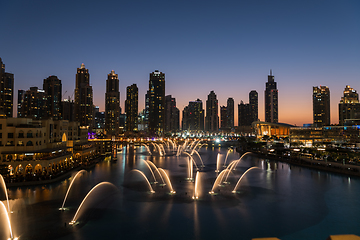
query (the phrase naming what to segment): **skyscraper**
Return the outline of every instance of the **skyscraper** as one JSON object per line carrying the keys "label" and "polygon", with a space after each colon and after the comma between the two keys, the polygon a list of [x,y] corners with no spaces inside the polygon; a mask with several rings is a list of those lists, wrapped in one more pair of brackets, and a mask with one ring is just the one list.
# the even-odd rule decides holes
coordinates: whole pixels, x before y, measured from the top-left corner
{"label": "skyscraper", "polygon": [[125,122],[126,127],[126,131],[138,131],[138,89],[136,84],[132,84],[132,85],[127,87],[127,95],[125,103],[126,123]]}
{"label": "skyscraper", "polygon": [[115,136],[119,134],[119,128],[120,106],[120,100],[119,83],[118,74],[115,74],[114,70],[113,69],[109,75],[108,73],[108,77],[106,81],[105,105],[105,126],[106,134],[109,136]]}
{"label": "skyscraper", "polygon": [[23,103],[21,109],[21,116],[25,118],[32,118],[37,120],[41,120],[46,119],[50,116],[48,114],[49,112],[47,105],[48,106],[49,106],[47,98],[48,95],[45,90],[39,89],[37,88],[39,87],[31,87],[30,90],[25,91]]}
{"label": "skyscraper", "polygon": [[320,88],[316,86],[317,87],[313,87],[313,123],[315,127],[321,127],[325,125],[330,125],[330,92],[328,87],[326,86],[320,86]]}
{"label": "skyscraper", "polygon": [[352,88],[348,85],[345,88],[344,92],[344,96],[342,97],[341,98],[339,105],[339,123],[340,125],[344,125],[345,120],[348,119],[360,119],[360,106],[358,93]]}
{"label": "skyscraper", "polygon": [[234,99],[232,98],[228,98],[227,101],[227,109],[226,107],[227,111],[227,128],[233,129],[234,127]]}
{"label": "skyscraper", "polygon": [[183,111],[182,126],[182,130],[197,131],[203,131],[204,129],[204,111],[202,102],[199,98],[195,101],[190,101],[188,106],[185,107]]}
{"label": "skyscraper", "polygon": [[244,103],[242,100],[239,105],[238,103],[238,126],[250,126],[252,122],[251,119],[251,115],[250,111],[251,109],[250,104],[244,104]]}
{"label": "skyscraper", "polygon": [[258,94],[256,90],[252,90],[249,94],[249,98],[250,112],[251,123],[258,120]]}
{"label": "skyscraper", "polygon": [[278,94],[277,85],[272,74],[272,70],[270,70],[270,75],[268,75],[268,82],[266,83],[265,98],[265,122],[277,123],[278,121]]}
{"label": "skyscraper", "polygon": [[176,106],[176,101],[171,95],[167,95],[166,97],[165,95],[165,124],[164,124],[166,133],[167,132],[175,132],[179,130],[179,116],[180,118],[179,110]]}
{"label": "skyscraper", "polygon": [[225,106],[220,106],[220,126],[221,130],[225,130],[224,129],[228,128],[228,114],[227,107]]}
{"label": "skyscraper", "polygon": [[219,125],[218,106],[218,101],[214,92],[215,91],[211,91],[206,102],[206,108],[205,127],[205,131],[216,132],[219,130]]}
{"label": "skyscraper", "polygon": [[48,117],[52,118],[54,120],[61,120],[62,118],[62,102],[61,104],[62,96],[62,87],[61,80],[58,79],[57,76],[52,75],[47,78],[43,80],[43,91],[44,89],[47,95],[48,104],[47,109],[48,107]]}
{"label": "skyscraper", "polygon": [[89,74],[88,69],[86,69],[84,64],[81,64],[81,68],[77,68],[76,80],[75,93],[75,103],[74,107],[75,117],[75,121],[78,121],[80,124],[80,126],[89,126],[89,130],[91,130],[93,125],[93,93],[92,86],[90,86],[90,78]]}
{"label": "skyscraper", "polygon": [[148,94],[149,100],[149,110],[148,129],[151,135],[152,134],[162,135],[164,130],[164,124],[165,92],[165,74],[156,70],[150,74],[149,81],[149,90]]}
{"label": "skyscraper", "polygon": [[18,90],[18,97],[17,112],[17,117],[19,118],[23,117],[22,114],[22,113],[21,109],[23,104],[24,98],[25,90]]}
{"label": "skyscraper", "polygon": [[8,117],[13,117],[13,98],[14,78],[14,74],[9,73],[5,72],[5,64],[3,64],[1,57],[0,60],[0,114],[4,114]]}

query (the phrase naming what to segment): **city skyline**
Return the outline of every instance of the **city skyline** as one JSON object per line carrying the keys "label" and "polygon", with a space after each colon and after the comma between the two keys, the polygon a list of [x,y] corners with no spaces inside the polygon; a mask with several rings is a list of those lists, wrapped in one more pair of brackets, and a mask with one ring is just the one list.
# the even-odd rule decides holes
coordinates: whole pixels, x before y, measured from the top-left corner
{"label": "city skyline", "polygon": [[[259,119],[264,121],[264,91],[269,69],[273,70],[279,93],[279,122],[301,125],[305,123],[312,123],[312,86],[328,86],[331,92],[331,124],[338,123],[338,106],[345,86],[349,85],[356,90],[360,89],[359,75],[360,47],[357,41],[360,36],[359,21],[360,2],[350,1],[343,3],[332,1],[315,3],[311,1],[285,3],[280,1],[249,3],[225,2],[220,6],[214,1],[210,1],[205,6],[199,2],[177,3],[170,3],[163,1],[133,3],[129,2],[121,2],[114,4],[90,2],[86,5],[75,3],[30,4],[21,2],[4,2],[4,13],[0,18],[5,23],[3,30],[9,37],[0,38],[0,45],[4,47],[0,56],[6,67],[6,71],[14,74],[14,107],[17,103],[17,91],[21,89],[26,90],[34,86],[40,87],[44,78],[54,75],[62,80],[64,97],[71,96],[75,88],[75,71],[83,62],[90,73],[90,84],[94,90],[94,104],[105,110],[105,91],[107,74],[112,70],[119,74],[120,86],[120,105],[124,112],[126,87],[135,83],[139,88],[139,112],[144,108],[145,96],[148,86],[148,74],[156,69],[166,74],[166,94],[175,97],[180,113],[190,101],[200,98],[204,103],[209,92],[213,90],[217,95],[220,106],[226,105],[227,98],[233,97],[235,106],[245,99],[251,90],[256,90],[259,94]],[[157,11],[163,14],[161,19],[147,17],[150,11]],[[85,14],[77,14],[77,9],[86,9]],[[103,38],[109,33],[113,33],[114,38]],[[235,108],[235,125],[237,125],[237,108]],[[119,14],[107,14],[110,9]],[[151,38],[160,33],[162,38]],[[65,15],[70,17],[63,19]]]}

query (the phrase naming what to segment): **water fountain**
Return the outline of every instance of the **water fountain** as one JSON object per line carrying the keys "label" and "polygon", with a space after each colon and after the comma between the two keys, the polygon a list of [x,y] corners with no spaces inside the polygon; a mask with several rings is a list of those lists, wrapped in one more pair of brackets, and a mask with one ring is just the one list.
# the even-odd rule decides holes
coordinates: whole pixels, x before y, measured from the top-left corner
{"label": "water fountain", "polygon": [[193,150],[191,154],[192,156],[194,152],[195,154],[196,152],[196,154],[199,158],[201,162],[202,166],[202,167],[206,167],[205,166],[201,157],[199,153],[197,152],[199,151]]}
{"label": "water fountain", "polygon": [[130,171],[133,172],[138,172],[146,181],[149,187],[150,194],[151,193],[155,193],[155,192],[151,186],[151,185],[148,179],[145,174],[141,171],[137,169],[134,169]]}
{"label": "water fountain", "polygon": [[228,149],[224,162],[223,166],[226,167],[226,163],[229,153],[231,150],[232,149]]}
{"label": "water fountain", "polygon": [[226,174],[227,173],[231,171],[228,169],[224,169],[224,170],[220,172],[220,173],[215,180],[215,181],[211,190],[209,193],[210,194],[214,194],[214,191],[216,187],[220,185],[219,183],[221,183],[223,181],[224,177]]}
{"label": "water fountain", "polygon": [[164,175],[166,180],[167,180],[167,185],[168,185],[170,189],[170,193],[173,194],[175,194],[176,193],[173,188],[169,177],[165,170],[161,168],[158,168],[159,171]]}
{"label": "water fountain", "polygon": [[217,156],[216,168],[215,172],[219,172],[220,170],[219,171],[220,165],[220,153],[218,153]]}
{"label": "water fountain", "polygon": [[196,168],[196,170],[200,170],[199,169],[195,161],[191,155],[187,152],[182,152],[184,153],[189,156],[189,157],[192,161]]}
{"label": "water fountain", "polygon": [[82,173],[86,172],[85,170],[81,170],[77,172],[74,176],[72,180],[73,181],[71,181],[65,196],[61,208],[58,209],[62,211],[65,210],[64,206],[69,193],[72,186],[74,182],[77,177],[78,176]]}
{"label": "water fountain", "polygon": [[195,179],[195,181],[194,194],[192,198],[194,199],[198,199],[199,197],[199,189],[200,179],[200,175],[199,171],[197,171]]}
{"label": "water fountain", "polygon": [[240,183],[242,179],[245,175],[247,173],[251,170],[254,169],[258,168],[256,167],[252,167],[248,169],[241,175],[241,176],[234,188],[232,192],[232,193],[236,193],[236,190],[240,184]]}
{"label": "water fountain", "polygon": [[155,170],[156,170],[162,181],[162,185],[166,185],[164,179],[160,173],[158,169],[154,163],[148,160],[145,161],[149,164],[148,165],[152,166]]}
{"label": "water fountain", "polygon": [[7,209],[8,213],[11,213],[10,209],[9,202],[8,194],[6,184],[2,175],[0,173],[1,185],[4,191],[6,198],[8,210]]}
{"label": "water fountain", "polygon": [[10,238],[7,239],[10,240],[17,240],[18,238],[13,236],[13,232],[12,230],[11,223],[9,215],[9,213],[6,208],[3,202],[0,201],[3,211],[4,209],[6,219],[7,225],[9,229]]}
{"label": "water fountain", "polygon": [[78,208],[73,218],[69,224],[72,225],[76,225],[78,223],[77,221],[79,217],[78,215],[84,204],[87,200],[91,194],[93,194],[95,190],[105,185],[109,185],[112,186],[117,189],[112,183],[106,182],[102,182],[98,184],[91,189],[84,198]]}
{"label": "water fountain", "polygon": [[143,144],[141,145],[145,146],[146,149],[149,154],[152,155],[151,151],[149,147],[150,146],[145,145],[147,144]]}

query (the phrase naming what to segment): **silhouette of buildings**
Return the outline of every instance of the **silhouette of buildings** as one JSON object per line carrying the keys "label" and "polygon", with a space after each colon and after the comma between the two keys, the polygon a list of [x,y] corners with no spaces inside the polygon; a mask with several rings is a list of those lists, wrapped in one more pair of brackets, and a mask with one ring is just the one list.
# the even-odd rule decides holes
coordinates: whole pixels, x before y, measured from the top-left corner
{"label": "silhouette of buildings", "polygon": [[166,97],[165,95],[165,124],[164,124],[166,133],[167,132],[175,132],[179,130],[180,129],[179,122],[180,115],[179,110],[176,106],[176,101],[171,95],[167,95]]}
{"label": "silhouette of buildings", "polygon": [[272,70],[270,70],[270,75],[268,75],[268,82],[266,83],[265,98],[265,122],[273,123],[277,123],[278,121],[278,95],[277,84],[274,80],[274,76],[272,74]]}
{"label": "silhouette of buildings", "polygon": [[62,87],[61,80],[58,79],[57,76],[52,75],[47,78],[43,80],[43,89],[47,95],[47,112],[48,110],[47,116],[52,118],[54,120],[61,120],[62,118],[62,105],[61,101],[62,97]]}
{"label": "silhouette of buildings", "polygon": [[120,100],[119,83],[118,74],[115,74],[115,72],[113,69],[108,75],[106,82],[105,105],[105,125],[106,135],[111,136],[115,136],[119,134],[119,129],[120,107]]}
{"label": "silhouette of buildings", "polygon": [[1,57],[0,59],[0,114],[3,114],[8,117],[13,117],[13,102],[14,74],[6,72],[5,71],[5,64],[3,64]]}
{"label": "silhouette of buildings", "polygon": [[321,127],[326,125],[330,125],[330,92],[328,87],[326,86],[320,86],[320,88],[316,86],[317,87],[313,87],[313,123],[315,127]]}
{"label": "silhouette of buildings", "polygon": [[344,125],[345,121],[345,120],[349,120],[360,119],[360,106],[358,93],[354,89],[347,85],[345,88],[344,92],[344,96],[342,97],[341,98],[339,105],[339,125]]}
{"label": "silhouette of buildings", "polygon": [[138,89],[136,84],[132,84],[132,85],[127,87],[127,95],[125,103],[126,123],[125,122],[126,130],[126,131],[130,131],[135,132],[133,131],[138,131]]}
{"label": "silhouette of buildings", "polygon": [[182,130],[195,131],[203,131],[204,129],[204,111],[202,102],[199,98],[195,101],[190,101],[188,105],[184,108],[183,112],[182,125]]}
{"label": "silhouette of buildings", "polygon": [[148,98],[149,104],[148,129],[150,134],[162,135],[164,130],[165,106],[165,74],[156,70],[154,72],[150,73],[149,84]]}
{"label": "silhouette of buildings", "polygon": [[211,91],[206,102],[206,108],[205,127],[205,131],[216,132],[219,130],[219,125],[218,106],[218,101],[215,93],[213,92],[215,91]]}
{"label": "silhouette of buildings", "polygon": [[81,64],[81,68],[77,68],[76,80],[75,93],[75,103],[74,107],[75,117],[75,121],[78,121],[80,124],[80,126],[88,126],[91,131],[93,124],[93,93],[92,86],[90,86],[90,77],[89,73],[84,64]]}

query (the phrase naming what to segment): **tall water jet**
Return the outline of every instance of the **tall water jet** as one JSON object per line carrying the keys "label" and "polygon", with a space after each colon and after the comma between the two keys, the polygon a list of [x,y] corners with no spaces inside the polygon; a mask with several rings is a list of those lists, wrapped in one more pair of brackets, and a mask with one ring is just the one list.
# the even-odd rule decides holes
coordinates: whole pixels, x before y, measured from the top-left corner
{"label": "tall water jet", "polygon": [[191,155],[193,155],[193,153],[196,153],[200,160],[203,168],[204,166],[205,168],[205,166],[201,157],[199,153],[197,152],[199,151],[194,150],[196,151],[193,150]]}
{"label": "tall water jet", "polygon": [[162,143],[160,146],[163,151],[163,155],[166,155],[166,152],[164,147]]}
{"label": "tall water jet", "polygon": [[142,159],[142,160],[146,165],[150,171],[153,177],[155,185],[157,182],[155,175],[148,162]]}
{"label": "tall water jet", "polygon": [[162,150],[160,146],[158,145],[160,144],[155,143],[154,144],[158,150],[160,156],[163,156]]}
{"label": "tall water jet", "polygon": [[225,167],[226,166],[226,162],[230,151],[232,150],[230,149],[228,149],[224,162],[223,166]]}
{"label": "tall water jet", "polygon": [[239,159],[240,160],[235,160],[230,163],[227,167],[226,169],[230,170],[228,171],[226,176],[225,178],[225,181],[223,182],[227,182],[227,180],[229,176],[235,165],[236,164],[241,160]]}
{"label": "tall water jet", "polygon": [[215,172],[219,172],[220,170],[219,171],[220,165],[220,153],[217,154],[217,159],[216,168]]}
{"label": "tall water jet", "polygon": [[[114,186],[116,188],[112,183],[106,182],[102,182],[98,184],[91,189],[84,198],[78,208],[72,220],[72,221],[68,224],[73,225],[77,223],[78,215],[82,207],[91,194],[95,191],[94,190],[102,186],[103,185],[107,185]],[[146,176],[145,177],[146,179]]]}
{"label": "tall water jet", "polygon": [[200,177],[199,172],[198,170],[196,174],[195,183],[194,194],[192,198],[194,199],[198,199],[199,195],[199,189]]}
{"label": "tall water jet", "polygon": [[236,190],[240,184],[240,183],[242,179],[245,175],[247,173],[251,170],[256,168],[258,167],[252,167],[250,168],[244,172],[238,181],[233,190],[232,193],[236,193]]}
{"label": "tall water jet", "polygon": [[9,213],[6,208],[6,207],[3,202],[0,201],[1,204],[0,204],[4,210],[6,218],[6,220],[8,225],[10,236],[9,240],[16,240],[19,238],[15,237],[14,239],[11,225],[10,216],[9,218]]}
{"label": "tall water jet", "polygon": [[239,160],[234,167],[234,170],[236,170],[236,167],[242,158],[248,154],[252,153],[251,152],[247,152],[245,153],[241,156]]}
{"label": "tall water jet", "polygon": [[198,169],[198,167],[195,161],[191,155],[187,152],[184,152],[185,154],[189,156],[189,157],[192,161],[194,164],[196,168],[197,171]]}
{"label": "tall water jet", "polygon": [[74,176],[71,182],[70,183],[70,184],[64,198],[63,203],[61,207],[61,208],[58,209],[62,211],[66,209],[64,207],[66,201],[71,188],[75,180],[81,173],[86,172],[85,170],[81,170],[77,172]]}
{"label": "tall water jet", "polygon": [[8,193],[7,191],[6,184],[2,175],[0,173],[1,186],[2,186],[6,197],[8,210],[8,213],[11,213],[9,203]]}
{"label": "tall water jet", "polygon": [[230,171],[229,169],[225,169],[222,171],[221,172],[215,180],[215,181],[211,190],[209,193],[210,194],[214,194],[214,191],[217,186],[221,184],[218,184],[222,182],[224,177],[225,177],[226,173]]}
{"label": "tall water jet", "polygon": [[191,156],[188,161],[188,180],[192,181],[193,179],[193,163],[191,159]]}
{"label": "tall water jet", "polygon": [[145,174],[141,171],[137,169],[133,169],[133,170],[130,171],[133,172],[131,171],[138,172],[145,180],[148,185],[149,189],[149,190],[151,193],[155,193],[155,192],[151,186],[151,185],[148,179]]}
{"label": "tall water jet", "polygon": [[148,160],[145,161],[156,170],[159,175],[161,179],[163,184],[165,185],[165,182],[163,178],[155,164]]}
{"label": "tall water jet", "polygon": [[170,188],[170,192],[171,194],[175,194],[176,193],[173,188],[169,177],[165,170],[161,168],[158,168],[160,172],[164,175],[166,180],[167,180],[167,184],[169,187]]}
{"label": "tall water jet", "polygon": [[152,155],[150,148],[145,144],[142,143],[143,147],[144,145],[146,149],[149,154]]}

